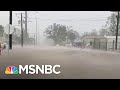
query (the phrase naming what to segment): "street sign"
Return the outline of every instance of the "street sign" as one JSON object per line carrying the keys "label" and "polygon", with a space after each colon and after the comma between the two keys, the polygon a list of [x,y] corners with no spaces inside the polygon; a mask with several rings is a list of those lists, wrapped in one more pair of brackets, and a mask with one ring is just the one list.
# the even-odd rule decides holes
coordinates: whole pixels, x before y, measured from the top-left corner
{"label": "street sign", "polygon": [[12,34],[14,31],[14,26],[10,25],[10,33],[9,30],[9,24],[7,24],[4,29],[5,33],[8,34]]}

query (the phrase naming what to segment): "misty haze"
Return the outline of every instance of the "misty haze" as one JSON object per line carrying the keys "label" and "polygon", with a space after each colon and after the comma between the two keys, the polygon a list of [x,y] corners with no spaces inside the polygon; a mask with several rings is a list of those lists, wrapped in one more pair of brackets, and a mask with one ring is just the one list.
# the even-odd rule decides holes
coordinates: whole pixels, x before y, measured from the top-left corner
{"label": "misty haze", "polygon": [[[11,11],[13,12],[7,11],[0,11],[0,78],[3,79],[111,79],[120,78],[120,35],[119,12],[103,11]],[[57,75],[53,73],[48,75],[40,74],[35,74],[33,75],[24,73],[16,75],[11,75],[5,74],[5,70],[12,72],[8,69],[5,69],[9,66],[14,66],[18,68],[19,65],[60,65],[60,68],[55,71],[60,70],[61,73]]]}

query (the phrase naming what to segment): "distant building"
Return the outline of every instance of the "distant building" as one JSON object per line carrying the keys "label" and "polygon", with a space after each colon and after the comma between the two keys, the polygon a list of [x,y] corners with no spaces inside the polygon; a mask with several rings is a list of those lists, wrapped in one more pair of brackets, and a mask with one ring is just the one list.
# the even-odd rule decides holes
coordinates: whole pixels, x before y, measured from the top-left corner
{"label": "distant building", "polygon": [[[85,47],[87,47],[97,49],[105,49],[110,50],[115,48],[115,46],[116,36],[102,36],[94,35],[96,36],[87,35],[85,37],[84,35],[81,39],[82,42]],[[118,48],[120,48],[120,36],[118,36]]]}
{"label": "distant building", "polygon": [[[116,38],[116,36],[104,36],[107,40],[107,49],[111,49],[115,48]],[[120,36],[118,36],[118,44],[117,42],[118,46],[117,48],[120,48]]]}
{"label": "distant building", "polygon": [[100,36],[96,35],[95,36],[91,35],[86,35],[82,37],[81,40],[84,46],[86,47],[98,49],[102,48],[100,49],[105,49],[106,44],[105,46],[106,43],[99,43],[102,42],[106,42],[106,38],[104,36]]}

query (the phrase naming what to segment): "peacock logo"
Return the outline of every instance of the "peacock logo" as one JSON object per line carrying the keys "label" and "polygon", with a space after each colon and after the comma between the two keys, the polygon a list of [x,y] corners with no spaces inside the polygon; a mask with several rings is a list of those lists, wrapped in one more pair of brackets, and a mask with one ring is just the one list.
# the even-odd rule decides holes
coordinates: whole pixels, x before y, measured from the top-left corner
{"label": "peacock logo", "polygon": [[5,73],[8,74],[18,74],[18,70],[17,67],[13,66],[8,66],[6,69]]}

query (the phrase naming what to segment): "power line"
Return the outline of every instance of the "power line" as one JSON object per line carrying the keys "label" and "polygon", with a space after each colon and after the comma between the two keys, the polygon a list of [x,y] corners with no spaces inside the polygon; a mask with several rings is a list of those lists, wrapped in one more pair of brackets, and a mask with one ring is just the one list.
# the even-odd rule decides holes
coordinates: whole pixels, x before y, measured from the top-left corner
{"label": "power line", "polygon": [[[94,20],[90,19],[76,19],[78,20],[74,19],[63,19],[65,20],[61,19],[59,20],[47,19],[42,19],[38,18],[38,20],[44,20],[55,21],[59,21],[72,22],[77,22],[90,21],[100,21],[107,20],[106,18],[96,19],[92,19]],[[34,18],[29,18],[32,19],[36,19]]]}

